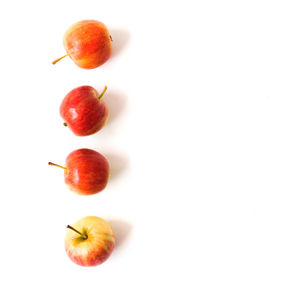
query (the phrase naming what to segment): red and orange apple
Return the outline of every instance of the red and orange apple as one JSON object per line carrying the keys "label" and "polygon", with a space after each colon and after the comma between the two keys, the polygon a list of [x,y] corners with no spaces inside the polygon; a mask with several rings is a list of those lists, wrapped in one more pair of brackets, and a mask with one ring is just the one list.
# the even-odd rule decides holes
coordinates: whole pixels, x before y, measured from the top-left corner
{"label": "red and orange apple", "polygon": [[73,60],[75,64],[82,68],[88,69],[92,69],[97,67],[105,63],[110,57],[112,53],[112,39],[108,30],[106,26],[102,23],[98,21],[94,20],[84,20],[76,23],[71,26],[65,33],[63,39],[63,43],[66,50],[67,54],[59,58],[52,62],[54,64],[63,58],[69,56]]}
{"label": "red and orange apple", "polygon": [[87,136],[95,133],[104,127],[108,119],[109,111],[102,98],[107,88],[106,86],[100,95],[93,87],[89,86],[81,86],[74,89],[67,94],[63,100],[60,107],[60,113],[61,117],[65,120],[65,126],[67,126],[78,136]]}
{"label": "red and orange apple", "polygon": [[72,226],[67,225],[68,230],[65,237],[65,249],[67,254],[72,261],[79,265],[84,266],[95,266],[100,264],[107,260],[111,254],[114,248],[115,244],[115,238],[112,229],[108,223],[104,220],[98,217],[94,216],[89,216],[83,218],[78,221]]}
{"label": "red and orange apple", "polygon": [[69,186],[70,190],[82,195],[89,195],[97,193],[103,190],[106,186],[108,182],[109,176],[109,164],[105,157],[101,154],[93,150],[89,149],[79,149],[70,153],[67,157],[65,166],[63,166],[50,162],[47,164],[54,166],[64,169],[64,177],[65,183]]}

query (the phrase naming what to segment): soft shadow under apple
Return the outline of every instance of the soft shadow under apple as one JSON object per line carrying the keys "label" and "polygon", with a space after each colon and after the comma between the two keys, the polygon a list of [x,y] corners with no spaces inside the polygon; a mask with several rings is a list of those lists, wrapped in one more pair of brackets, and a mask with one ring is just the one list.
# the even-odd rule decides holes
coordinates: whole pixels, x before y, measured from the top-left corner
{"label": "soft shadow under apple", "polygon": [[113,180],[121,175],[122,171],[123,173],[124,171],[128,165],[128,159],[125,157],[120,155],[109,153],[105,153],[105,157],[107,158],[110,165],[110,179]]}
{"label": "soft shadow under apple", "polygon": [[120,53],[125,47],[129,40],[130,36],[129,31],[123,29],[115,28],[111,28],[113,29],[109,29],[113,42],[113,50],[112,57],[114,57]]}
{"label": "soft shadow under apple", "polygon": [[132,229],[132,225],[129,223],[122,220],[112,219],[113,220],[108,220],[109,224],[110,224],[115,235],[116,245],[115,247],[118,248],[124,243],[129,234]]}
{"label": "soft shadow under apple", "polygon": [[122,92],[112,89],[108,88],[107,92],[106,93],[103,97],[103,100],[107,106],[109,111],[109,116],[107,125],[108,124],[109,124],[115,120],[122,112],[124,109],[126,105],[127,98],[126,97]]}

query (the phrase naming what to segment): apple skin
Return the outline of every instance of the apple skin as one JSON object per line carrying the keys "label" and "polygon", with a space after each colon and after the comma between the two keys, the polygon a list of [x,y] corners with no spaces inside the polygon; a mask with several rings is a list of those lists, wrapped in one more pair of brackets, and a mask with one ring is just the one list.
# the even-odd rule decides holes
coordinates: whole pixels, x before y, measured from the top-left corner
{"label": "apple skin", "polygon": [[63,100],[60,107],[60,114],[61,116],[75,135],[80,136],[86,136],[91,135],[99,131],[106,123],[108,119],[109,113],[108,109],[102,99],[99,99],[99,94],[93,87],[89,86],[81,86],[74,89],[67,94]]}
{"label": "apple skin", "polygon": [[67,156],[66,161],[66,169],[64,175],[65,182],[69,187],[73,191],[81,195],[91,195],[99,192],[103,190],[106,186],[108,182],[109,178],[109,164],[105,157],[99,153],[93,150],[83,148],[85,149],[79,149],[72,152]]}
{"label": "apple skin", "polygon": [[109,31],[106,26],[102,23],[98,21],[94,20],[84,20],[76,23],[71,26],[65,33],[63,39],[63,43],[66,50],[68,54],[77,66],[87,69],[92,69],[97,67],[105,63],[110,57],[112,53],[112,42]]}
{"label": "apple skin", "polygon": [[82,266],[95,266],[100,264],[107,260],[111,254],[115,246],[115,238],[112,229],[108,223],[104,220],[98,217],[94,216],[88,216],[81,219],[74,224],[73,227],[85,235],[87,235],[87,239],[85,239],[80,235],[72,230],[67,230],[65,238],[65,250],[70,259],[75,263]]}

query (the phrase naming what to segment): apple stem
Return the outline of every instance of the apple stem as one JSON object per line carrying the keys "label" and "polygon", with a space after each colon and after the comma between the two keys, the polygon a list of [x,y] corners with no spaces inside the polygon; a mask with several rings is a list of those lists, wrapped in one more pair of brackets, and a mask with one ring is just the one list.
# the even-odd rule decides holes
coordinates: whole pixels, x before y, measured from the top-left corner
{"label": "apple stem", "polygon": [[103,90],[99,96],[98,99],[100,100],[105,93],[107,89],[107,86],[105,86]]}
{"label": "apple stem", "polygon": [[87,235],[80,232],[76,229],[69,225],[67,225],[67,228],[72,230],[77,233],[83,237],[83,239],[86,239],[84,240],[88,239],[88,236]]}
{"label": "apple stem", "polygon": [[68,52],[67,54],[53,61],[52,64],[55,64],[62,59],[70,55],[69,54]]}
{"label": "apple stem", "polygon": [[66,172],[67,170],[67,168],[57,164],[50,162],[48,162],[49,165],[58,167],[64,169]]}
{"label": "apple stem", "polygon": [[69,125],[65,122],[62,124],[67,127]]}

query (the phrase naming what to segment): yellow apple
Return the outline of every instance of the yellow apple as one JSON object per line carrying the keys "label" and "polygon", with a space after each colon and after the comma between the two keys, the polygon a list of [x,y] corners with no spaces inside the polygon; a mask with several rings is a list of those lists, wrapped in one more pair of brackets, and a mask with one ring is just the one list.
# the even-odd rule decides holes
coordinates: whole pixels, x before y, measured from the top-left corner
{"label": "yellow apple", "polygon": [[95,266],[100,264],[107,260],[111,254],[114,248],[115,244],[115,239],[114,234],[110,225],[106,221],[101,218],[94,216],[88,216],[83,218],[78,221],[72,226],[67,225],[68,230],[65,237],[65,249],[67,254],[73,262],[79,265],[84,266]]}

